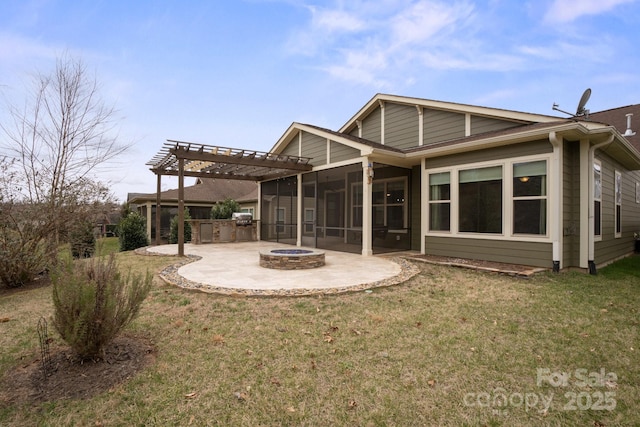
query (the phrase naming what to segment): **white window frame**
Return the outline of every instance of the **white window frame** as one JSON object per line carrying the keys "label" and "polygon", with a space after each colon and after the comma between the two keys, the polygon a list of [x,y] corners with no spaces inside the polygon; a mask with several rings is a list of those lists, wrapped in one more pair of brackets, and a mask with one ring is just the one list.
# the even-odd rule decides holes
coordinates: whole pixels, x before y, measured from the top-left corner
{"label": "white window frame", "polygon": [[[594,186],[591,190],[593,193],[594,207],[593,205],[594,213],[594,229],[589,231],[594,234],[594,241],[602,241],[602,196],[603,188],[602,184],[603,180],[603,172],[602,165],[601,161],[596,159],[593,165],[592,172],[594,175]],[[596,190],[597,182],[595,174],[598,170],[599,178],[600,192],[599,197],[597,197]],[[599,226],[600,234],[595,234],[595,225],[596,217],[599,218]],[[599,202],[599,214],[597,217],[596,212],[595,202]]]}
{"label": "white window frame", "polygon": [[[551,165],[551,154],[539,154],[530,156],[512,157],[498,161],[492,161],[469,163],[437,168],[425,168],[422,173],[426,174],[425,183],[429,181],[429,174],[444,172],[450,172],[451,181],[450,230],[446,236],[464,238],[511,241],[546,242],[551,242],[550,232],[552,228],[550,213],[551,206],[551,196],[549,192],[553,185],[558,185],[558,179],[553,172]],[[458,216],[459,204],[459,187],[458,171],[463,170],[484,168],[492,166],[503,166],[503,172],[503,233],[479,233],[459,232]],[[528,234],[513,234],[513,227],[513,164],[518,163],[526,163],[542,160],[546,161],[547,167],[547,219],[546,234],[542,235]],[[430,223],[430,212],[429,207],[430,197],[427,193],[427,200],[423,201],[423,211],[427,216],[427,225]],[[423,232],[426,236],[443,236],[446,232],[429,230],[428,226]]]}
{"label": "white window frame", "polygon": [[[427,175],[428,196],[427,205],[427,212],[426,214],[428,218],[427,225],[429,233],[440,234],[451,234],[453,218],[452,217],[452,194],[453,190],[452,183],[452,174],[448,169],[440,172],[427,171]],[[431,200],[431,176],[441,173],[449,173],[449,199],[445,199]],[[431,229],[431,206],[437,204],[449,204],[449,230],[435,230]]]}
{"label": "white window frame", "polygon": [[[615,238],[622,238],[622,173],[616,169],[614,172],[614,226]],[[618,208],[620,212],[620,220],[618,220]]]}
{"label": "white window frame", "polygon": [[[513,195],[513,187],[510,194],[511,196],[511,206],[513,207],[516,201],[523,200],[523,201],[530,200],[544,200],[546,209],[545,221],[546,221],[545,233],[541,234],[519,233],[513,232],[514,235],[531,235],[535,236],[548,235],[549,219],[549,162],[545,160],[545,183],[546,187],[543,196],[519,196],[517,197]],[[534,163],[536,160],[533,161],[511,162],[511,174],[513,170],[516,164]],[[511,218],[512,227],[514,227],[515,217],[513,214]],[[513,175],[512,177],[510,185],[513,186]]]}

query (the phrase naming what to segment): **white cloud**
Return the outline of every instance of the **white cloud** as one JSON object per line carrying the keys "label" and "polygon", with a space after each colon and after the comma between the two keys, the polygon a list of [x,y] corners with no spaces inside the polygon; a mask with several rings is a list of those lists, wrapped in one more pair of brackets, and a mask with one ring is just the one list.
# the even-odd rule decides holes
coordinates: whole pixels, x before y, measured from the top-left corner
{"label": "white cloud", "polygon": [[585,15],[596,15],[608,12],[622,4],[635,2],[637,0],[555,0],[545,15],[545,22],[550,23],[564,23],[571,22]]}
{"label": "white cloud", "polygon": [[312,6],[308,6],[312,14],[312,25],[317,31],[333,33],[349,32],[358,32],[366,27],[365,22],[362,21],[356,13],[351,13],[342,9],[336,10],[331,10]]}
{"label": "white cloud", "polygon": [[402,11],[392,19],[391,28],[394,38],[394,43],[402,45],[425,42],[429,40],[441,32],[449,33],[453,31],[455,24],[465,20],[470,17],[474,9],[473,5],[466,3],[459,3],[447,4],[430,1],[420,1],[409,8]]}

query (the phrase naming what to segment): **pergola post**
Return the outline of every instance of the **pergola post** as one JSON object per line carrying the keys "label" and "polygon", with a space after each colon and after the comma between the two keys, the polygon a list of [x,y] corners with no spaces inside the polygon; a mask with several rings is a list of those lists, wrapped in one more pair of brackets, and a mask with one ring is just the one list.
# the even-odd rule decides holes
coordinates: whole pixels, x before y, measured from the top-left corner
{"label": "pergola post", "polygon": [[179,181],[178,194],[178,256],[184,256],[184,159],[179,157],[178,161],[179,173],[178,177]]}
{"label": "pergola post", "polygon": [[156,201],[155,224],[155,245],[158,246],[161,244],[161,229],[160,231],[161,225],[161,174],[157,173],[157,186]]}

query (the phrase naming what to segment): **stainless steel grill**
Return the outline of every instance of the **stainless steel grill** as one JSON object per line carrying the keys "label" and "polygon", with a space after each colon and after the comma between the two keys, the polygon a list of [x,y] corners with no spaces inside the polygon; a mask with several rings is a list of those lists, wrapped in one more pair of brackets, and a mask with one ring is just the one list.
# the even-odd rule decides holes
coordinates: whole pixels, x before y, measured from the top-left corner
{"label": "stainless steel grill", "polygon": [[239,212],[234,212],[232,215],[232,220],[236,220],[236,225],[241,226],[247,226],[252,225],[252,215],[251,213]]}

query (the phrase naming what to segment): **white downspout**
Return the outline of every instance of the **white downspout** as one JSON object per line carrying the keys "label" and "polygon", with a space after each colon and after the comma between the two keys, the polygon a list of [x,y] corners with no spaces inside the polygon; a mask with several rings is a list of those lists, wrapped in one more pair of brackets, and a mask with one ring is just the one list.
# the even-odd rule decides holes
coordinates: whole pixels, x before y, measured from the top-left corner
{"label": "white downspout", "polygon": [[594,275],[597,274],[595,262],[595,249],[594,220],[594,192],[593,188],[594,184],[594,178],[593,167],[595,150],[600,149],[600,148],[609,144],[613,141],[615,135],[611,134],[605,141],[590,147],[588,154],[589,182],[588,213],[589,226],[588,235],[588,267],[589,273]]}
{"label": "white downspout", "polygon": [[552,165],[553,171],[551,175],[558,184],[550,186],[551,205],[553,208],[551,212],[552,225],[551,230],[552,250],[553,272],[559,272],[562,267],[562,262],[563,216],[563,192],[562,161],[563,142],[562,137],[558,137],[555,131],[549,132],[549,140],[553,146]]}

